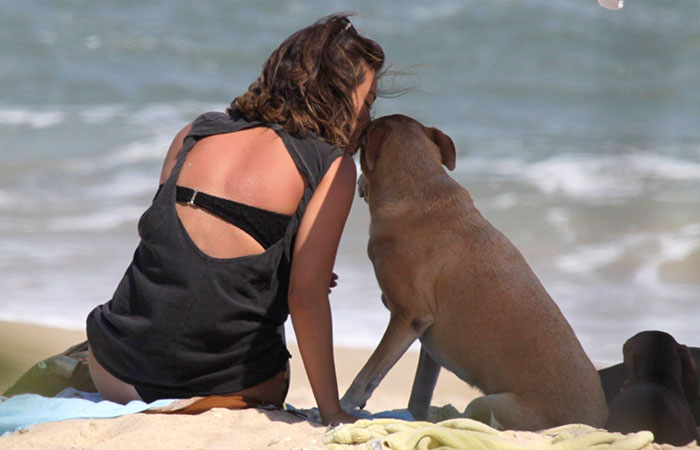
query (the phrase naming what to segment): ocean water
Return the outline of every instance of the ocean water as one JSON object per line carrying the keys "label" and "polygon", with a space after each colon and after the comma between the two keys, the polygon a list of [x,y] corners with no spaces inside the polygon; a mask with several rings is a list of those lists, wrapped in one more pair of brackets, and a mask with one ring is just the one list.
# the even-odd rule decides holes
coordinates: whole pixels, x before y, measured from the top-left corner
{"label": "ocean water", "polygon": [[[482,213],[517,245],[565,315],[595,363],[620,362],[622,343],[636,332],[648,329],[668,330],[680,342],[700,347],[700,96],[700,1],[629,0],[621,12],[604,11],[595,0],[548,1],[542,0],[442,0],[430,5],[421,0],[353,1],[123,1],[117,2],[6,0],[0,4],[0,262],[0,318],[81,329],[88,311],[110,298],[137,245],[136,222],[154,194],[163,157],[173,135],[200,112],[223,109],[256,78],[265,59],[287,35],[334,11],[356,11],[355,27],[382,44],[392,67],[411,75],[384,78],[381,87],[412,86],[409,94],[377,100],[375,116],[401,112],[449,133],[458,147],[457,169],[451,175],[470,191]],[[370,348],[377,344],[388,321],[365,249],[369,219],[364,203],[356,199],[337,257],[339,284],[331,296],[336,344]]]}

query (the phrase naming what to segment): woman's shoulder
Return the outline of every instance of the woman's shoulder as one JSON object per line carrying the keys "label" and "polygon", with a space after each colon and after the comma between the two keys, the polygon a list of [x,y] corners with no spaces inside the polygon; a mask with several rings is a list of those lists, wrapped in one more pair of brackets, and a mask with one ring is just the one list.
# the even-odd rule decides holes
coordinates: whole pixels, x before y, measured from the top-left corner
{"label": "woman's shoulder", "polygon": [[221,133],[237,131],[250,126],[260,124],[260,122],[247,120],[233,112],[211,111],[203,113],[196,117],[192,123],[192,127],[189,134],[194,137],[201,137]]}
{"label": "woman's shoulder", "polygon": [[298,141],[300,144],[313,150],[324,156],[334,159],[344,153],[342,149],[323,140],[314,135],[310,135],[305,137],[291,136]]}
{"label": "woman's shoulder", "polygon": [[291,139],[290,153],[292,153],[293,158],[301,160],[300,162],[308,172],[307,175],[312,177],[318,183],[328,170],[331,164],[344,154],[342,149],[314,136],[301,137],[289,135]]}
{"label": "woman's shoulder", "polygon": [[237,118],[225,112],[219,111],[208,111],[201,114],[194,119],[193,124],[193,128],[194,128],[213,123],[227,123],[235,121]]}

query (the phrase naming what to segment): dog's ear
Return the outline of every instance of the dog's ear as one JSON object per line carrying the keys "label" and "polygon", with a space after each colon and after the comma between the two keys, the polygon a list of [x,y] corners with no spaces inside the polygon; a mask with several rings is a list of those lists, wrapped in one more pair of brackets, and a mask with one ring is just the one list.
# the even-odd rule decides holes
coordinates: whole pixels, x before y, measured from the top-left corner
{"label": "dog's ear", "polygon": [[439,147],[443,164],[451,171],[454,170],[456,163],[456,151],[454,143],[451,138],[438,129],[433,127],[427,128],[426,126],[426,133],[431,140]]}
{"label": "dog's ear", "polygon": [[378,157],[379,150],[386,134],[386,128],[374,128],[371,133],[367,133],[365,137],[366,141],[361,155],[364,160],[367,170],[372,171],[376,165],[376,161]]}
{"label": "dog's ear", "polygon": [[[691,405],[694,404],[700,406],[700,394],[698,391],[698,378],[697,367],[693,358],[687,346],[680,344],[678,346],[678,353],[681,363],[681,381],[686,398]],[[698,416],[696,419],[700,419]]]}
{"label": "dog's ear", "polygon": [[627,376],[625,383],[630,383],[636,380],[635,367],[635,352],[630,338],[623,346],[623,363],[626,370]]}

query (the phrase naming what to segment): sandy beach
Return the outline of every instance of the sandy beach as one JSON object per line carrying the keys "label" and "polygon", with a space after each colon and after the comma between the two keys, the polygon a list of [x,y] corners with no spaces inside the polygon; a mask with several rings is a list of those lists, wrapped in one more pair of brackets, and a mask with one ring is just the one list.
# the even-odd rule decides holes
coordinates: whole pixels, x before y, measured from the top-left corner
{"label": "sandy beach", "polygon": [[[214,409],[196,416],[148,414],[135,414],[113,419],[87,419],[41,424],[30,427],[28,431],[0,439],[0,449],[43,448],[48,449],[69,448],[110,448],[129,449],[158,448],[260,448],[279,449],[321,446],[326,427],[309,423],[282,412],[254,410],[233,411],[222,409]],[[4,391],[23,373],[41,359],[54,355],[85,339],[85,332],[0,321],[0,390]],[[390,372],[369,401],[366,409],[372,412],[406,408],[418,356],[417,352],[408,352]],[[480,394],[450,373],[442,371],[433,399],[433,405],[452,405],[461,412],[469,401]],[[290,345],[292,378],[287,402],[298,408],[312,408],[315,404],[297,348]],[[370,354],[369,350],[336,348],[336,362],[340,392],[345,390]]]}
{"label": "sandy beach", "polygon": [[[258,409],[232,410],[216,408],[197,415],[159,414],[137,413],[110,419],[83,419],[37,424],[0,438],[0,449],[135,449],[299,449],[318,450],[324,448],[324,439],[335,438],[333,449],[359,449],[355,446],[337,445],[348,436],[342,428],[331,431],[327,427],[306,421],[284,411]],[[626,435],[606,432],[581,425],[571,425],[538,433],[509,431],[498,432],[474,421],[461,431],[475,441],[452,443],[448,448],[549,448],[556,442],[568,441],[567,449],[585,449],[589,448],[668,449],[676,447],[651,443],[651,433],[643,432]],[[85,332],[0,321],[0,388],[2,392],[36,362],[60,352],[85,339]],[[417,352],[408,352],[393,368],[368,402],[366,409],[372,413],[406,408],[418,356]],[[443,370],[438,381],[432,403],[431,418],[433,422],[456,417],[472,399],[480,395],[479,391],[469,387],[455,376]],[[292,378],[287,402],[299,409],[312,408],[315,404],[297,348],[290,345]],[[345,390],[370,354],[369,350],[336,348],[336,362],[340,392]],[[394,429],[411,426],[391,424],[379,421],[359,421],[356,426],[363,428],[359,433],[379,433],[380,438],[390,429],[393,437],[400,435]],[[442,430],[454,433],[451,425]],[[693,443],[683,448],[700,448]],[[411,445],[398,448],[415,448]]]}

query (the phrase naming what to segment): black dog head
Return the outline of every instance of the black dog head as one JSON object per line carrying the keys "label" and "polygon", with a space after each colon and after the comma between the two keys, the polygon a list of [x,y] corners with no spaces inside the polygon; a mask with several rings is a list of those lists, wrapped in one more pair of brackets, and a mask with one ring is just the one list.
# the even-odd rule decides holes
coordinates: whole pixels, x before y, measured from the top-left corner
{"label": "black dog head", "polygon": [[637,334],[626,341],[623,347],[624,363],[628,375],[627,384],[641,381],[650,381],[677,380],[680,384],[683,370],[682,363],[681,347],[670,334],[660,331],[645,331]]}
{"label": "black dog head", "polygon": [[646,381],[664,385],[670,388],[677,387],[676,392],[684,396],[688,402],[695,418],[696,423],[700,424],[700,394],[698,390],[698,375],[696,363],[687,346],[678,343],[670,334],[660,331],[645,331],[639,333],[628,340],[623,346],[624,362],[627,373],[626,386]]}

